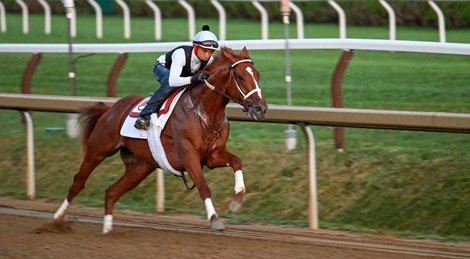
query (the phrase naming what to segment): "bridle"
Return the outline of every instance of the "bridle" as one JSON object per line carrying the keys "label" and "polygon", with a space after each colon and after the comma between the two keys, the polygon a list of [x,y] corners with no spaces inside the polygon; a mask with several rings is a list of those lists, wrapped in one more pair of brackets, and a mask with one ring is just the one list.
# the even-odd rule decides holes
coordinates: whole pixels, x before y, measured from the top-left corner
{"label": "bridle", "polygon": [[250,75],[252,75],[254,83],[256,87],[253,90],[246,94],[243,92],[236,78],[234,71],[234,67],[241,63],[253,63],[251,59],[242,59],[232,64],[229,68],[230,72],[230,76],[234,81],[236,86],[239,93],[243,98],[243,101],[237,99],[231,96],[226,93],[221,91],[216,87],[210,83],[206,80],[204,80],[206,86],[213,91],[222,96],[230,100],[239,104],[243,107],[244,107],[244,111],[247,111],[252,108],[250,106],[246,104],[245,100],[252,95],[256,93],[261,96],[261,89],[258,84],[254,78],[253,71],[251,67],[247,67],[246,70]]}

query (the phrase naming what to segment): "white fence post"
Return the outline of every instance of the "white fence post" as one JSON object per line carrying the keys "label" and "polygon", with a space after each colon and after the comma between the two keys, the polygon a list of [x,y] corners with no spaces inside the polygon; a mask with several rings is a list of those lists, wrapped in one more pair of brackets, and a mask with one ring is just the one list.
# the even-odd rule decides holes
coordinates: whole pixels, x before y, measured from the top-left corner
{"label": "white fence post", "polygon": [[123,12],[124,24],[124,38],[126,39],[130,39],[131,35],[130,16],[130,10],[126,3],[122,0],[115,0],[116,2],[121,8]]}
{"label": "white fence post", "polygon": [[432,8],[436,14],[438,18],[438,24],[439,36],[440,42],[446,42],[445,20],[443,13],[439,7],[434,1],[428,0],[428,3]]}
{"label": "white fence post", "polygon": [[49,4],[44,0],[37,0],[43,8],[44,10],[45,22],[44,26],[45,30],[45,34],[49,35],[51,32],[51,10]]}
{"label": "white fence post", "polygon": [[258,1],[254,0],[252,2],[252,3],[260,13],[261,17],[262,27],[262,37],[260,37],[264,40],[268,39],[268,14],[266,10]]}
{"label": "white fence post", "polygon": [[191,41],[196,33],[195,30],[195,12],[191,5],[189,4],[184,0],[178,0],[178,3],[183,7],[184,7],[188,14],[188,28],[189,40]]}
{"label": "white fence post", "polygon": [[289,5],[291,9],[295,12],[296,18],[297,34],[297,38],[299,39],[303,39],[304,37],[304,21],[303,15],[301,11],[293,2],[289,1]]}
{"label": "white fence post", "polygon": [[18,5],[20,5],[22,12],[22,16],[23,32],[24,34],[28,34],[29,30],[29,13],[28,8],[24,1],[22,0],[15,0]]}
{"label": "white fence post", "polygon": [[389,39],[392,40],[396,40],[396,17],[393,8],[384,0],[379,0],[379,2],[384,8],[387,12],[389,17]]}
{"label": "white fence post", "polygon": [[87,0],[88,3],[92,6],[95,11],[96,21],[96,36],[99,40],[100,39],[103,37],[103,27],[102,22],[103,24],[103,19],[102,10],[99,4],[94,0]]}
{"label": "white fence post", "polygon": [[5,8],[2,2],[0,0],[0,20],[1,32],[5,33],[7,31],[6,20],[6,13]]}
{"label": "white fence post", "polygon": [[225,40],[226,38],[226,14],[225,10],[221,4],[216,0],[211,0],[212,5],[216,8],[219,14],[219,40]]}
{"label": "white fence post", "polygon": [[164,178],[164,174],[163,170],[158,168],[156,171],[156,208],[157,212],[164,212],[165,210],[165,195]]}
{"label": "white fence post", "polygon": [[318,198],[317,185],[316,160],[315,140],[314,135],[310,127],[304,124],[300,124],[304,134],[307,141],[308,171],[309,195],[309,227],[314,230],[320,229],[319,228]]}
{"label": "white fence post", "polygon": [[155,35],[155,39],[157,40],[161,40],[161,34],[162,29],[161,22],[161,12],[159,7],[151,0],[145,0],[145,3],[151,8],[154,13],[154,21]]}
{"label": "white fence post", "polygon": [[35,175],[34,152],[34,137],[33,122],[31,116],[29,112],[22,112],[25,119],[26,127],[27,161],[27,177],[26,175],[27,183],[27,194],[30,199],[33,199],[35,196]]}
{"label": "white fence post", "polygon": [[339,22],[339,34],[341,39],[347,38],[346,37],[346,18],[344,10],[333,0],[328,0],[328,3],[335,9],[338,14]]}

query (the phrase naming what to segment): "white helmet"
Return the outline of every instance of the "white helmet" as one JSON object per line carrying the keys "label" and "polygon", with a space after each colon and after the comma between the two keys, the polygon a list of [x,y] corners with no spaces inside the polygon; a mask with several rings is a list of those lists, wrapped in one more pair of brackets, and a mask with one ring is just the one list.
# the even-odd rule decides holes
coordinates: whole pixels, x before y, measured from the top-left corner
{"label": "white helmet", "polygon": [[209,31],[209,27],[208,25],[204,25],[201,31],[196,34],[193,39],[193,44],[196,44],[203,48],[209,49],[216,50],[219,46],[217,38],[215,34]]}

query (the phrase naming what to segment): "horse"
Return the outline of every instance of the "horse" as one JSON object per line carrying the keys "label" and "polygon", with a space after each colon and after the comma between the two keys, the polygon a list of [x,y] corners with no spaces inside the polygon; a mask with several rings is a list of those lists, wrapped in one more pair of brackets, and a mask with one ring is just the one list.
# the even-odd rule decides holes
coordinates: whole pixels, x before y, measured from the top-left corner
{"label": "horse", "polygon": [[[229,166],[233,169],[235,181],[235,194],[229,206],[231,212],[238,212],[242,206],[245,189],[241,159],[227,149],[226,144],[229,134],[230,126],[224,109],[231,100],[242,106],[245,113],[255,120],[261,120],[265,117],[268,107],[259,87],[260,74],[255,67],[246,47],[238,54],[228,47],[222,47],[212,63],[202,71],[210,76],[204,82],[192,87],[188,87],[182,94],[161,134],[161,141],[167,156],[168,161],[174,169],[180,172],[187,172],[204,203],[211,231],[223,231],[225,226],[218,216],[211,199],[211,191],[201,169],[205,166],[210,169]],[[78,171],[74,176],[67,196],[54,214],[54,223],[61,224],[73,200],[85,186],[85,182],[96,167],[106,158],[120,152],[121,159],[125,165],[125,173],[105,191],[103,230],[103,234],[109,233],[113,226],[113,209],[115,204],[123,194],[131,190],[155,170],[161,167],[152,156],[147,140],[120,136],[121,127],[129,112],[145,97],[141,95],[129,95],[118,100],[110,107],[102,103],[81,107],[78,112],[82,128],[82,140],[83,158]]]}

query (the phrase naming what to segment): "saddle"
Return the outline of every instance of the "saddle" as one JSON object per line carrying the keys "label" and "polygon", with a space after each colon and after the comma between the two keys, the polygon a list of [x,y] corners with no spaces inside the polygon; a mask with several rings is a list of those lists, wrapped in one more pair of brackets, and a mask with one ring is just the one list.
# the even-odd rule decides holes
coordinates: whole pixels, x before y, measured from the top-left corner
{"label": "saddle", "polygon": [[[165,100],[161,106],[157,113],[158,116],[165,114],[169,111],[171,103],[175,97],[183,88],[181,87],[176,90],[169,95]],[[133,108],[129,114],[130,117],[139,117],[140,113],[142,110],[147,104],[151,97],[147,97],[142,100],[136,105]]]}

